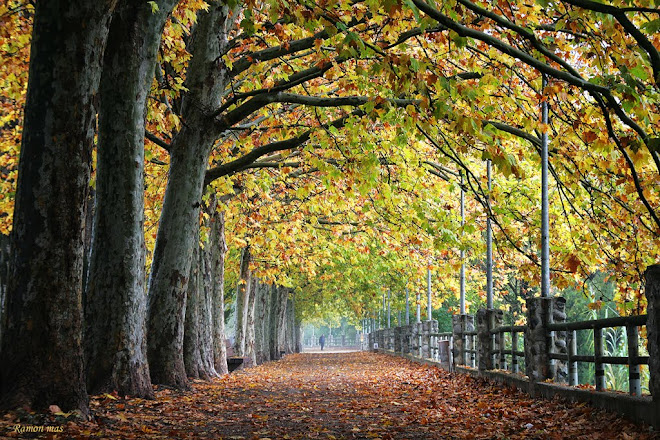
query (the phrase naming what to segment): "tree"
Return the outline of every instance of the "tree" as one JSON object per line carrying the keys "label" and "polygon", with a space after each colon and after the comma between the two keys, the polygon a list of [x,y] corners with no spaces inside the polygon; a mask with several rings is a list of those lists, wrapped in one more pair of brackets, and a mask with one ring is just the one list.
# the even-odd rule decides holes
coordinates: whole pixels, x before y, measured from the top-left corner
{"label": "tree", "polygon": [[236,356],[242,357],[246,355],[246,344],[248,331],[250,312],[251,296],[254,292],[254,282],[256,281],[253,277],[250,267],[252,259],[249,247],[245,247],[241,253],[239,279],[236,291],[235,314],[234,352]]}
{"label": "tree", "polygon": [[211,227],[209,249],[211,256],[211,267],[213,296],[212,301],[212,316],[214,367],[217,373],[221,375],[228,373],[227,360],[227,355],[225,341],[225,327],[224,312],[225,308],[224,293],[224,283],[225,257],[227,250],[224,225],[224,213],[214,206],[211,218]]}
{"label": "tree", "polygon": [[234,24],[233,16],[236,12],[221,2],[213,2],[207,11],[201,11],[191,44],[192,59],[185,85],[191,92],[181,100],[181,114],[186,123],[175,136],[170,147],[171,159],[168,182],[149,281],[148,348],[148,357],[153,382],[171,385],[184,388],[188,386],[183,361],[183,326],[188,276],[196,236],[190,230],[190,225],[198,222],[204,175],[209,150],[214,142],[213,134],[197,130],[203,121],[210,122],[208,111],[218,107],[226,67],[216,64],[228,47],[227,37]]}
{"label": "tree", "polygon": [[36,3],[30,60],[30,73],[25,111],[12,235],[12,253],[7,294],[7,315],[0,353],[1,394],[5,406],[27,405],[37,407],[57,403],[63,410],[79,410],[86,415],[88,411],[84,372],[82,338],[83,245],[84,207],[89,189],[95,117],[94,100],[100,81],[103,51],[108,33],[110,18],[116,2],[55,2]]}
{"label": "tree", "polygon": [[144,223],[144,134],[147,99],[153,81],[157,55],[165,22],[177,1],[167,0],[154,3],[121,2],[114,14],[110,28],[109,41],[105,51],[99,96],[99,137],[97,149],[96,180],[96,206],[90,268],[86,290],[85,319],[86,323],[85,342],[89,388],[92,393],[117,391],[122,395],[153,397],[146,353],[146,311]]}

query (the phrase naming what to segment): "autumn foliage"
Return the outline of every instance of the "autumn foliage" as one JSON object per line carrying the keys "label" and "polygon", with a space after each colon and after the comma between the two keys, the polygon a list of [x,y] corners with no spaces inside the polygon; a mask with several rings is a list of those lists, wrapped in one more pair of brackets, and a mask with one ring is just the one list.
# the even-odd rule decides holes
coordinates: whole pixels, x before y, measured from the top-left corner
{"label": "autumn foliage", "polygon": [[[11,374],[34,373],[18,386],[22,391],[0,390],[10,396],[26,396],[26,404],[47,405],[32,385],[48,387],[49,355],[39,358],[31,353],[32,341],[54,346],[45,338],[61,338],[64,348],[73,341],[89,351],[131,335],[130,347],[110,347],[111,352],[85,365],[82,354],[57,349],[69,363],[62,363],[60,372],[77,371],[76,397],[66,405],[86,410],[86,371],[115,358],[115,353],[141,353],[144,345],[150,366],[142,358],[140,383],[150,392],[149,380],[183,389],[188,385],[182,357],[186,302],[198,289],[191,281],[200,248],[209,256],[222,247],[216,274],[201,268],[198,285],[227,284],[228,302],[239,284],[239,254],[249,247],[252,276],[266,284],[290,289],[299,323],[346,315],[355,323],[375,317],[384,291],[390,290],[399,306],[405,288],[415,297],[424,287],[422,278],[427,269],[433,271],[433,305],[438,310],[459,294],[458,270],[464,264],[467,272],[467,312],[484,302],[484,239],[487,218],[493,222],[496,300],[512,292],[515,303],[536,294],[540,278],[540,203],[539,148],[545,135],[550,138],[550,264],[553,290],[585,288],[601,273],[616,280],[611,299],[620,314],[644,313],[643,269],[655,263],[660,252],[660,8],[646,0],[615,1],[610,4],[580,0],[528,2],[447,0],[436,5],[421,0],[317,0],[103,2],[108,20],[96,21],[81,10],[81,29],[90,29],[86,20],[99,25],[99,43],[109,35],[109,45],[76,42],[105,60],[88,77],[51,68],[63,59],[39,37],[41,16],[55,21],[67,18],[40,7],[48,3],[8,0],[0,6],[0,234],[11,234],[13,251],[27,252],[8,259],[7,330],[1,359],[12,361]],[[23,117],[52,103],[67,107],[52,112],[73,127],[81,110],[88,129],[80,130],[85,165],[76,176],[66,176],[47,164],[73,168],[81,160],[66,142],[70,129],[33,138]],[[79,79],[85,88],[84,103],[54,99],[36,82],[28,90],[28,73],[58,73],[64,98]],[[113,61],[111,51],[149,43],[131,75],[127,58],[143,52],[131,49]],[[226,229],[227,256],[223,247],[209,241],[217,217]],[[139,85],[139,95],[130,90],[125,80],[114,86],[111,66]],[[118,405],[152,407],[153,402],[108,402],[111,414]],[[49,55],[40,66],[35,56],[30,67],[30,45]],[[485,160],[491,160],[494,174],[492,191],[487,189]],[[466,193],[466,220],[459,219],[459,194]],[[50,235],[64,243],[43,239],[39,226],[52,224]],[[117,32],[121,19],[140,19],[126,25],[135,33]],[[126,152],[124,138],[133,140],[134,153],[112,162]],[[549,123],[539,118],[540,103],[548,103]],[[133,115],[133,120],[112,127],[119,115]],[[40,115],[25,118],[51,127]],[[421,432],[433,415],[418,419]],[[588,293],[594,309],[603,299]],[[507,436],[524,435],[511,424]],[[61,327],[55,327],[42,317],[49,314]],[[209,384],[209,391],[235,379]],[[43,154],[50,141],[56,154]],[[30,92],[45,100],[24,99]],[[140,96],[139,108],[128,108]]]}
{"label": "autumn foliage", "polygon": [[93,418],[91,422],[68,421],[65,413],[40,415],[18,412],[7,414],[0,423],[0,433],[10,438],[22,438],[11,430],[18,424],[64,424],[64,437],[69,438],[158,439],[163,438],[208,439],[449,439],[650,439],[658,438],[645,427],[632,424],[614,415],[579,404],[533,399],[519,391],[458,374],[452,375],[436,367],[423,366],[388,355],[357,352],[326,354],[298,354],[208,382],[195,382],[191,392],[177,392],[167,388],[156,389],[156,400],[124,399],[109,394],[94,396],[91,403]]}

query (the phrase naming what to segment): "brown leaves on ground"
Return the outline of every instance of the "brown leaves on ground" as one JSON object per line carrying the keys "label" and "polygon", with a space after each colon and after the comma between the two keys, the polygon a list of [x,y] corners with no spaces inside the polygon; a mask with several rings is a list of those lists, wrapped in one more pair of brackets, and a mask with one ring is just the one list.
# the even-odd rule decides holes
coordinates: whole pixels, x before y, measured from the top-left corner
{"label": "brown leaves on ground", "polygon": [[[94,421],[63,424],[64,433],[39,434],[48,438],[159,439],[330,439],[657,439],[648,427],[633,424],[611,414],[585,406],[565,403],[561,401],[535,400],[516,390],[502,387],[462,375],[452,375],[434,367],[422,366],[388,355],[359,352],[351,353],[289,355],[282,360],[239,372],[211,382],[195,382],[192,392],[178,392],[167,389],[159,389],[155,400],[123,399],[110,395],[97,396],[91,400]],[[0,420],[0,435],[19,438],[35,438],[36,434],[14,432],[13,426],[26,422],[13,412]]]}

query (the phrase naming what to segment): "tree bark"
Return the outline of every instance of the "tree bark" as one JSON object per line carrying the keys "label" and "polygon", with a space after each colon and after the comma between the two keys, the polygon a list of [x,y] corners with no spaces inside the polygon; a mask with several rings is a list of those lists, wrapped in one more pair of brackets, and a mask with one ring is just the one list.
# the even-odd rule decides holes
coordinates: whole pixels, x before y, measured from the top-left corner
{"label": "tree bark", "polygon": [[161,36],[166,20],[175,4],[176,0],[159,0],[157,12],[146,2],[122,2],[113,16],[100,85],[99,142],[97,151],[96,206],[93,241],[85,308],[85,349],[90,393],[100,393],[116,390],[122,395],[153,397],[146,352],[146,316],[147,300],[145,288],[145,251],[143,227],[144,170],[144,140],[146,101],[151,87]]}
{"label": "tree bark", "polygon": [[5,312],[7,287],[7,281],[9,270],[10,246],[10,235],[5,235],[0,233],[0,348],[2,343],[2,338],[5,322],[6,313]]}
{"label": "tree bark", "polygon": [[184,363],[187,376],[196,379],[205,379],[203,370],[199,345],[199,305],[200,283],[199,245],[194,250],[188,280],[188,288],[185,312],[184,339]]}
{"label": "tree bark", "polygon": [[295,353],[302,353],[302,331],[301,324],[300,320],[296,317],[296,296],[294,291],[292,298],[292,312],[293,320],[294,344],[293,348]]}
{"label": "tree bark", "polygon": [[209,155],[215,139],[215,133],[202,129],[212,123],[212,114],[220,105],[221,93],[225,85],[227,69],[219,60],[228,49],[227,35],[235,20],[235,12],[221,2],[211,2],[208,11],[201,11],[190,44],[192,57],[188,68],[185,86],[188,90],[181,104],[182,120],[186,121],[181,130],[175,135],[171,144],[171,160],[168,180],[154,253],[149,284],[148,340],[148,357],[152,382],[184,389],[188,388],[183,359],[183,327],[189,269],[196,236],[190,226],[198,221],[205,172]]}
{"label": "tree bark", "polygon": [[286,305],[285,340],[284,349],[287,354],[295,353],[295,321],[293,303],[292,299],[287,299]]}
{"label": "tree bark", "polygon": [[235,308],[236,317],[235,322],[235,326],[234,355],[240,357],[245,356],[246,350],[246,339],[249,299],[251,288],[250,284],[252,280],[250,269],[251,256],[249,247],[245,247],[242,252],[239,279],[237,288]]}
{"label": "tree bark", "polygon": [[255,310],[255,342],[256,360],[257,364],[262,364],[270,360],[270,352],[269,345],[270,335],[269,331],[270,327],[270,286],[261,284],[257,292]]}
{"label": "tree bark", "polygon": [[245,341],[245,355],[248,359],[248,365],[253,366],[257,366],[255,343],[256,345],[255,314],[255,309],[257,292],[260,288],[260,282],[256,277],[252,276],[249,285],[249,291],[247,305],[247,309]]}
{"label": "tree bark", "polygon": [[212,265],[211,261],[212,257],[210,248],[211,242],[208,238],[204,249],[200,249],[200,263],[199,282],[200,286],[198,308],[198,332],[199,348],[201,360],[201,366],[204,376],[209,379],[218,376],[214,364],[213,323],[212,310],[213,304],[213,288],[212,284],[213,280]]}
{"label": "tree bark", "polygon": [[283,287],[273,286],[271,293],[271,309],[270,332],[271,339],[270,342],[271,360],[276,360],[281,358],[280,352],[284,350],[284,342],[286,323],[286,308],[288,292],[286,288]]}
{"label": "tree bark", "polygon": [[227,359],[227,352],[225,343],[224,294],[224,267],[227,248],[225,237],[224,218],[224,213],[219,211],[214,207],[211,226],[211,236],[210,251],[212,252],[213,294],[213,324],[214,364],[217,373],[221,375],[228,374]]}
{"label": "tree bark", "polygon": [[29,405],[36,408],[56,404],[66,411],[77,409],[88,415],[88,399],[85,387],[82,339],[82,310],[83,236],[85,204],[89,187],[95,120],[94,97],[98,88],[101,72],[101,60],[108,33],[109,21],[116,3],[112,0],[90,2],[77,0],[54,1],[36,2],[28,84],[12,235],[12,253],[7,293],[7,316],[0,354],[1,395],[5,406]]}

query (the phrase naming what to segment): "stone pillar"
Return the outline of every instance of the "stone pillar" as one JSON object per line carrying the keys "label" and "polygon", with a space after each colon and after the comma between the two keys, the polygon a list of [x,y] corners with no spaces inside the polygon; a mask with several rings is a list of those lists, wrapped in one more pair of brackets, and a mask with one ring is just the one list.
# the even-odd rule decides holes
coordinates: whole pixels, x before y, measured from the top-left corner
{"label": "stone pillar", "polygon": [[[567,355],[568,351],[567,340],[567,331],[554,331],[551,335],[551,353]],[[568,362],[560,360],[551,360],[551,374],[553,379],[558,383],[567,384],[569,379],[568,372]],[[557,323],[561,323],[565,322],[567,317],[565,311],[566,299],[562,297],[552,298],[552,309],[551,322]]]}
{"label": "stone pillar", "polygon": [[421,342],[420,357],[423,358],[428,358],[429,354],[430,348],[428,344],[428,324],[427,326],[428,321],[421,321],[420,324],[420,344]]}
{"label": "stone pillar", "polygon": [[402,353],[407,354],[411,353],[410,352],[410,325],[406,325],[401,327],[401,337]]}
{"label": "stone pillar", "polygon": [[422,346],[421,353],[421,357],[427,359],[432,357],[431,337],[430,335],[433,331],[433,323],[436,321],[426,320],[421,323],[421,342]]}
{"label": "stone pillar", "polygon": [[403,333],[403,328],[400,326],[394,328],[394,351],[397,353],[402,353],[403,351],[402,337]]}
{"label": "stone pillar", "polygon": [[438,322],[435,320],[428,320],[424,322],[424,348],[425,346],[424,357],[427,358],[434,358],[435,352],[437,349],[437,338],[430,335],[438,332]]}
{"label": "stone pillar", "polygon": [[498,354],[501,341],[499,334],[491,335],[491,330],[502,325],[503,319],[503,313],[501,310],[489,309],[478,309],[476,316],[477,325],[478,361],[478,366],[481,371],[496,369],[500,367]]}
{"label": "stone pillar", "polygon": [[453,344],[452,348],[454,361],[456,365],[465,365],[465,356],[463,350],[464,350],[463,339],[462,335],[463,329],[462,321],[461,319],[462,315],[452,315],[452,322]]}
{"label": "stone pillar", "polygon": [[421,358],[424,358],[424,324],[421,320],[417,324],[417,351],[416,355]]}
{"label": "stone pillar", "polygon": [[648,303],[647,308],[647,348],[649,355],[649,367],[650,375],[649,388],[659,416],[660,414],[660,264],[648,266],[645,272],[645,292]]}
{"label": "stone pillar", "polygon": [[410,347],[411,353],[415,356],[419,356],[419,333],[420,327],[419,329],[418,323],[412,323],[411,326],[411,335],[410,342],[411,346]]}
{"label": "stone pillar", "polygon": [[[475,317],[472,315],[463,315],[464,325],[464,332],[475,332]],[[464,335],[465,345],[466,350],[473,350],[476,348],[474,344],[474,336],[470,335],[471,336]],[[466,353],[466,364],[471,367],[475,367],[475,360],[476,356],[475,353]]]}
{"label": "stone pillar", "polygon": [[453,354],[455,365],[467,365],[471,358],[470,354],[466,353],[465,350],[473,349],[469,338],[463,332],[474,331],[474,316],[468,315],[452,315],[453,339],[454,340],[453,347]]}
{"label": "stone pillar", "polygon": [[549,354],[558,352],[567,353],[566,346],[566,336],[564,331],[558,336],[548,330],[547,326],[554,321],[560,322],[565,321],[566,317],[564,310],[566,300],[560,297],[552,298],[539,297],[527,299],[527,326],[525,334],[525,349],[526,373],[530,380],[537,382],[552,379],[567,380],[568,374],[566,363],[551,362]]}

